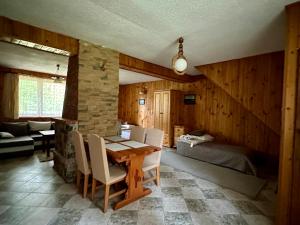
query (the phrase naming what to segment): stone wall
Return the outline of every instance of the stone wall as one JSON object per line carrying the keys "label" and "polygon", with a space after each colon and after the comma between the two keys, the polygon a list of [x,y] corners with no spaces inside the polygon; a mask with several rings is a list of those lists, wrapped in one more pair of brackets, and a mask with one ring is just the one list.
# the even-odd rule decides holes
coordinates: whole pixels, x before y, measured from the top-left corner
{"label": "stone wall", "polygon": [[54,168],[61,177],[68,183],[72,183],[75,179],[77,167],[76,166],[75,155],[75,151],[74,147],[72,143],[72,131],[77,130],[77,121],[73,121],[64,119],[54,119],[55,123],[55,149],[53,153],[54,157]]}
{"label": "stone wall", "polygon": [[117,132],[116,127],[117,121],[119,82],[119,53],[113,50],[82,41],[79,42],[79,63],[78,86],[78,129],[85,137],[87,134],[94,133],[102,136],[115,135]]}

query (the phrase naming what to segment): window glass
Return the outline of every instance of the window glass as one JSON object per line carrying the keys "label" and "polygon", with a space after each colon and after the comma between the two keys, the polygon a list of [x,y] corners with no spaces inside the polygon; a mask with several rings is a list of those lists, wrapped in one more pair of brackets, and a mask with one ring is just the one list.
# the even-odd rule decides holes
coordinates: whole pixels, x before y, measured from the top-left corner
{"label": "window glass", "polygon": [[19,117],[48,117],[53,116],[60,117],[62,114],[64,97],[65,93],[65,82],[57,83],[52,80],[48,79],[43,79],[34,77],[26,76],[20,76],[19,81]]}

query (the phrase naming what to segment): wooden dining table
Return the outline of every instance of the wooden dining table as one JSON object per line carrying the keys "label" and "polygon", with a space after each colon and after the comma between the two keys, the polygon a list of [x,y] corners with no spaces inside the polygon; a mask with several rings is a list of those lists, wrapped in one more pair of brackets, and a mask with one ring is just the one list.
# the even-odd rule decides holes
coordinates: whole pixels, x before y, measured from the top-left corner
{"label": "wooden dining table", "polygon": [[108,158],[115,162],[120,164],[124,164],[127,168],[127,174],[125,180],[127,186],[127,190],[125,193],[125,198],[115,204],[114,209],[118,209],[127,205],[147,195],[151,194],[151,189],[144,187],[143,182],[144,177],[144,173],[142,169],[145,156],[157,151],[162,150],[158,147],[157,147],[140,143],[143,147],[133,147],[126,144],[126,140],[121,138],[111,139],[108,137],[104,140],[108,141],[107,146],[111,143],[116,143],[128,148],[128,149],[117,151],[106,148]]}

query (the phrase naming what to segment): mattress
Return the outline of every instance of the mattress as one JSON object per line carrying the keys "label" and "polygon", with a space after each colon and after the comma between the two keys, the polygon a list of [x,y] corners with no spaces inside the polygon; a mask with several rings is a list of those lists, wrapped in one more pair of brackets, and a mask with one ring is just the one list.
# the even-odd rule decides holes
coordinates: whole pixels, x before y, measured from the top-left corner
{"label": "mattress", "polygon": [[215,142],[207,142],[196,145],[192,148],[187,142],[177,141],[177,153],[184,156],[203,161],[211,163],[217,165],[233,169],[247,174],[256,175],[256,168],[252,163],[249,156],[249,150],[245,147],[233,145],[228,145]]}

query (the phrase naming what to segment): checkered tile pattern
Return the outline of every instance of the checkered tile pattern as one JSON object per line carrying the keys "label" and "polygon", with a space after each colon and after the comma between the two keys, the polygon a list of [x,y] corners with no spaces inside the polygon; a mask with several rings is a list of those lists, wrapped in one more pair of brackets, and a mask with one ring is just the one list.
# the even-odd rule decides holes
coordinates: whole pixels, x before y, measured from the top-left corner
{"label": "checkered tile pattern", "polygon": [[273,224],[275,201],[274,186],[271,182],[262,192],[257,199],[250,199],[246,196],[196,177],[182,171],[178,171],[168,166],[161,166],[161,187],[156,187],[153,182],[146,185],[153,190],[151,194],[121,209],[114,211],[111,207],[119,199],[111,199],[110,208],[106,214],[102,213],[103,194],[101,190],[97,193],[96,200],[83,199],[73,184],[66,184],[56,173],[52,168],[53,162],[40,163],[36,156],[6,160],[0,160],[0,224],[45,225],[68,224],[91,225],[159,225],[211,225],[215,224],[246,225],[268,225]]}

